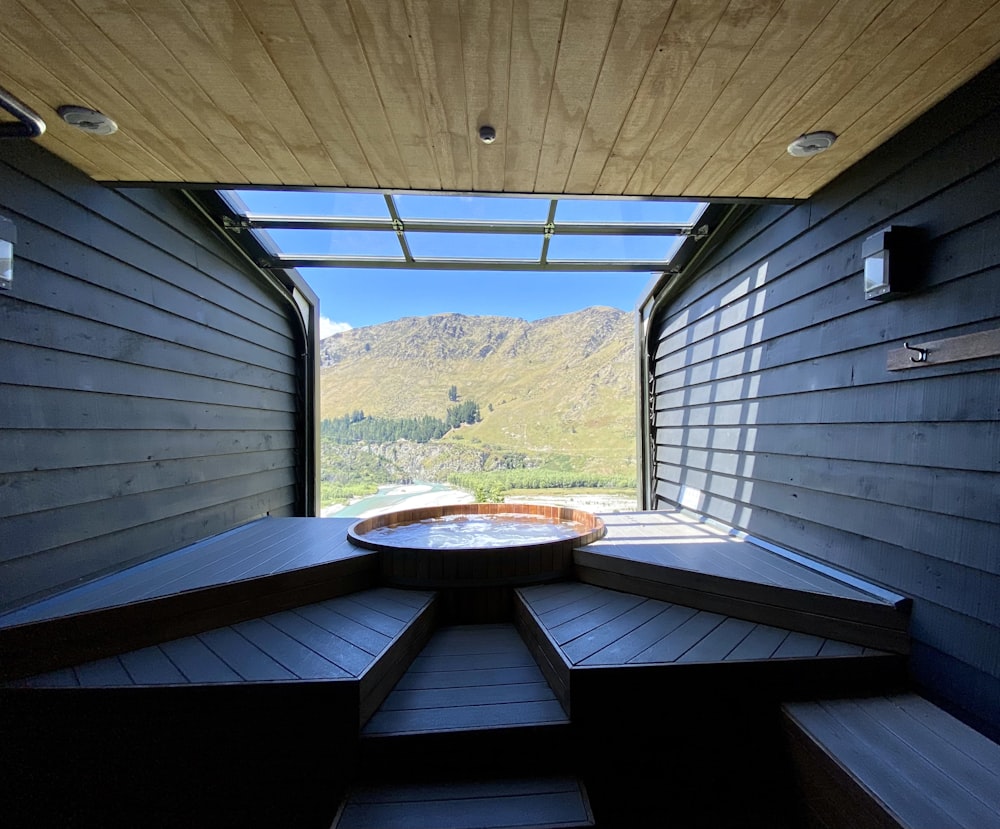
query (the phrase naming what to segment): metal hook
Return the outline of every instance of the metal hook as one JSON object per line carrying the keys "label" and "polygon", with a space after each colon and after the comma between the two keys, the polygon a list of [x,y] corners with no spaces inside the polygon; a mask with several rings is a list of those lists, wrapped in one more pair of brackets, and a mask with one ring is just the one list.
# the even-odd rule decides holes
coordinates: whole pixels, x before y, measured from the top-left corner
{"label": "metal hook", "polygon": [[916,352],[918,356],[909,358],[912,363],[920,363],[927,362],[927,359],[929,351],[928,349],[910,346],[908,342],[903,343],[904,348],[910,351]]}

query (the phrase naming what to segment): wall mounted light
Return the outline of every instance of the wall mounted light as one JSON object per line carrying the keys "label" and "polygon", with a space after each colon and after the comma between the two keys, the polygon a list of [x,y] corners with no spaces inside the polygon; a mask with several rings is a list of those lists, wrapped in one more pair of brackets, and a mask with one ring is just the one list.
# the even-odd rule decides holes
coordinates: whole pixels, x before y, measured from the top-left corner
{"label": "wall mounted light", "polygon": [[14,223],[0,216],[0,290],[11,290],[13,280],[13,253],[16,240],[16,229]]}
{"label": "wall mounted light", "polygon": [[914,285],[914,271],[916,235],[913,228],[893,226],[884,229],[866,238],[862,246],[862,255],[864,262],[864,284],[865,298],[869,300],[882,300],[892,298],[902,292],[911,290]]}

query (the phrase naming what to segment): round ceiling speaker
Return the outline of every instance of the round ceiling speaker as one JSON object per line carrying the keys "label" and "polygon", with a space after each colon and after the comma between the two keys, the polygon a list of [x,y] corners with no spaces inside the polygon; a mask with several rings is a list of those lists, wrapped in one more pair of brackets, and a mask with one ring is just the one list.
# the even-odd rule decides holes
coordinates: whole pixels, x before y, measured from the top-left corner
{"label": "round ceiling speaker", "polygon": [[787,146],[787,152],[794,157],[809,157],[825,151],[831,147],[838,138],[835,133],[827,131],[819,131],[801,135]]}
{"label": "round ceiling speaker", "polygon": [[109,135],[114,133],[118,130],[118,126],[114,120],[98,111],[78,106],[66,105],[58,108],[57,112],[65,122],[83,131],[97,135]]}

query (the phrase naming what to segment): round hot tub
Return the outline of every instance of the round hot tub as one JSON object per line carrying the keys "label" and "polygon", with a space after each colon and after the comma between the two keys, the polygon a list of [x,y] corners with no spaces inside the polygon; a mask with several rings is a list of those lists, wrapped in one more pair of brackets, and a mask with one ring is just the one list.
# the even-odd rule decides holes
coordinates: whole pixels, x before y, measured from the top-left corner
{"label": "round hot tub", "polygon": [[353,544],[381,552],[381,571],[385,582],[399,586],[428,587],[467,587],[510,586],[550,580],[567,576],[572,568],[573,549],[602,538],[606,530],[601,519],[585,511],[553,506],[513,504],[461,504],[393,512],[361,520],[348,529],[348,538]]}

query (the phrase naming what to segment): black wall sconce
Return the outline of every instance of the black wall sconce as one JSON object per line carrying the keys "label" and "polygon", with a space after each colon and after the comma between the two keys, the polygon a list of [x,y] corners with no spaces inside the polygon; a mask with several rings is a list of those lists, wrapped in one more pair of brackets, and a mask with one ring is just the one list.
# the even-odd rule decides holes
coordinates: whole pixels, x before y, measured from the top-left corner
{"label": "black wall sconce", "polygon": [[885,300],[914,289],[916,282],[917,245],[920,238],[914,228],[890,226],[866,238],[862,246],[862,254],[864,262],[864,289],[866,300]]}

